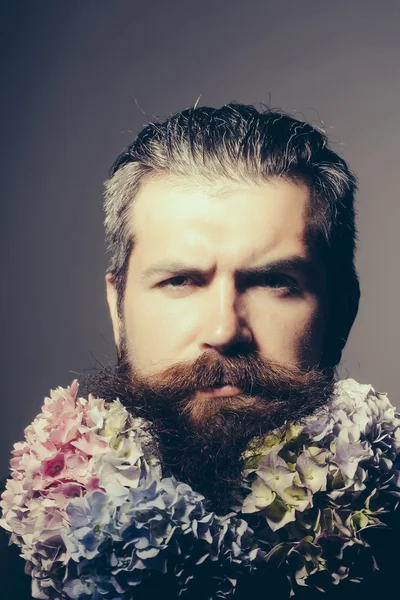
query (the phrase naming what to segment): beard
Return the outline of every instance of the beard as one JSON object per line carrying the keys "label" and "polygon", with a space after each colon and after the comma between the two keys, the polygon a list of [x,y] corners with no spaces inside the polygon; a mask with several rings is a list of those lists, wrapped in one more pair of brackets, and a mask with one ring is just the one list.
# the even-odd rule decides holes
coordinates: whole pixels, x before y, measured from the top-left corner
{"label": "beard", "polygon": [[[103,367],[85,376],[80,388],[109,402],[118,397],[132,415],[146,418],[150,423],[162,469],[163,476],[174,476],[205,496],[208,508],[220,514],[228,512],[242,494],[243,453],[251,441],[253,450],[257,452],[256,440],[289,421],[296,421],[311,414],[328,402],[332,395],[335,381],[335,369],[314,367],[305,369],[287,367],[264,359],[256,352],[222,356],[213,350],[202,353],[194,362],[177,363],[158,373],[146,376],[140,374],[128,358],[127,344],[124,337],[119,348],[117,364]],[[243,393],[229,397],[209,397],[203,393],[199,395],[196,391],[230,384],[239,387]]]}

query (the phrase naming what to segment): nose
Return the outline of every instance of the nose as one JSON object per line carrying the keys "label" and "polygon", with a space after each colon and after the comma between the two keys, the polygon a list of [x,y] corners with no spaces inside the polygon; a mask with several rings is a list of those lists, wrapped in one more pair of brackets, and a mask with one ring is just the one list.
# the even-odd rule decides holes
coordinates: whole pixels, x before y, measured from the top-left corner
{"label": "nose", "polygon": [[253,342],[253,337],[250,329],[244,318],[242,307],[234,284],[224,280],[217,283],[210,289],[204,300],[206,305],[204,322],[202,329],[202,346],[203,350],[213,348],[222,353],[226,353],[232,346],[241,345],[249,345]]}

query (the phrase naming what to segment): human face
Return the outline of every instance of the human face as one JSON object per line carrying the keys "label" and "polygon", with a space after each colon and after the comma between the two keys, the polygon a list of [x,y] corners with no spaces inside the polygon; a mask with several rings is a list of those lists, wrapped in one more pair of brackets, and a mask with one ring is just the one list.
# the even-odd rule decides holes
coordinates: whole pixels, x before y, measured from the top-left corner
{"label": "human face", "polygon": [[[193,361],[203,353],[212,349],[220,355],[228,355],[238,345],[250,347],[266,360],[290,367],[306,367],[316,365],[321,358],[326,310],[326,279],[323,266],[306,241],[309,192],[305,185],[282,179],[274,179],[258,184],[230,184],[201,187],[187,179],[169,176],[146,182],[136,197],[131,214],[131,228],[138,240],[129,259],[122,322],[117,313],[117,294],[111,278],[107,276],[107,294],[117,347],[124,334],[129,360],[141,376],[152,376],[180,362]],[[266,271],[251,274],[249,270],[261,267]]]}

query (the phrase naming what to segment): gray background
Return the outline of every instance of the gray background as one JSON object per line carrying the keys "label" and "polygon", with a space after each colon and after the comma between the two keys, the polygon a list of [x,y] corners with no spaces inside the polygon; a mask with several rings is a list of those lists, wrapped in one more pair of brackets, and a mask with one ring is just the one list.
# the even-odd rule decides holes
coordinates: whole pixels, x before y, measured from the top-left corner
{"label": "gray background", "polygon": [[399,173],[400,27],[400,3],[396,1],[349,1],[185,0],[164,2],[108,1],[28,1],[2,3],[0,19],[1,67],[1,173],[2,341],[0,474],[6,473],[12,442],[22,439],[24,427],[34,418],[51,387],[69,384],[78,373],[92,365],[116,357],[105,298],[104,275],[106,260],[103,239],[101,196],[102,184],[116,155],[154,115],[165,116],[190,106],[201,95],[200,104],[220,105],[227,102],[267,103],[326,128],[335,150],[342,154],[359,177],[358,222],[360,237],[357,263],[362,287],[361,308],[347,347],[341,372],[389,393],[394,404],[400,407],[398,390],[399,286],[399,226],[398,177]]}

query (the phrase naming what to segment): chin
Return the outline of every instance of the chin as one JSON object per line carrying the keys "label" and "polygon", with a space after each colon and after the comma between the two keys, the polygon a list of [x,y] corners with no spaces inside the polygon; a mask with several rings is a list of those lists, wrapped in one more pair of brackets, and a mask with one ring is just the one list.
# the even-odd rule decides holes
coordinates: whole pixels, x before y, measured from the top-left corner
{"label": "chin", "polygon": [[235,413],[237,414],[246,413],[250,410],[265,404],[257,396],[253,396],[242,394],[222,397],[215,397],[204,395],[191,398],[187,403],[182,412],[191,423],[197,426],[201,424],[207,426],[210,420],[215,421],[224,414],[229,413]]}

